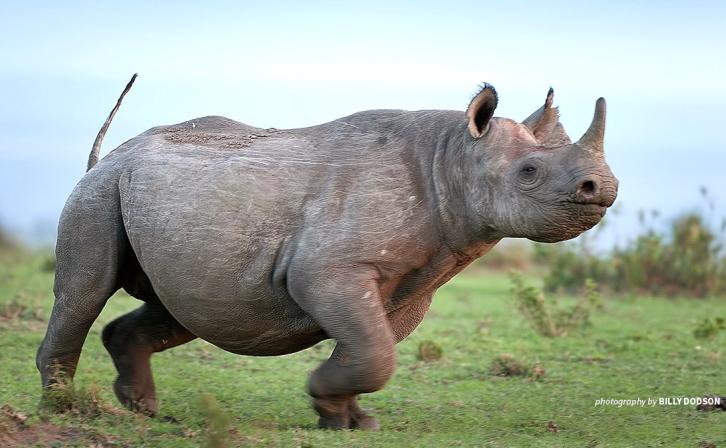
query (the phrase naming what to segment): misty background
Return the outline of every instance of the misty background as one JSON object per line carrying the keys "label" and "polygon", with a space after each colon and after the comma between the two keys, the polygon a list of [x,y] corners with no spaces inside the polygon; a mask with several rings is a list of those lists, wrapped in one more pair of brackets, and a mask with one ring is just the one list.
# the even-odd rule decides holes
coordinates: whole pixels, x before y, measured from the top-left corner
{"label": "misty background", "polygon": [[726,99],[726,5],[719,1],[573,2],[523,2],[270,2],[248,6],[238,2],[19,2],[3,5],[0,32],[4,44],[0,61],[0,223],[29,242],[48,243],[54,240],[57,220],[67,196],[84,173],[89,150],[100,127],[132,73],[140,73],[104,140],[102,155],[149,128],[206,115],[221,115],[256,126],[284,128],[314,125],[362,110],[379,108],[464,110],[479,83],[486,81],[496,86],[501,100],[496,115],[522,120],[543,103],[548,88],[553,85],[562,123],[575,141],[591,121],[595,99],[602,95],[609,101],[605,156],[620,181],[619,214],[611,219],[604,238],[609,244],[629,238],[638,228],[638,211],[658,209],[665,219],[681,211],[705,207],[698,188],[708,189],[715,215],[726,216],[726,135],[723,116]]}

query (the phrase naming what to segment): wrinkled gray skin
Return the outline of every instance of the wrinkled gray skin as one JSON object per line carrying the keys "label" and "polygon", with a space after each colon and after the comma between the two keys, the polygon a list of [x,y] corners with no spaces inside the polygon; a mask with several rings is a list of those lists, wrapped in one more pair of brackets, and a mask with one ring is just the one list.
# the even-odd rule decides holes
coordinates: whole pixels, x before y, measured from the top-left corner
{"label": "wrinkled gray skin", "polygon": [[151,355],[199,337],[229,351],[245,355],[280,355],[300,350],[332,337],[338,342],[332,356],[313,373],[307,385],[322,428],[377,428],[377,422],[358,408],[357,395],[381,389],[395,370],[395,345],[417,327],[428,309],[435,290],[506,236],[551,242],[573,238],[598,223],[615,198],[618,184],[603,158],[604,100],[598,100],[592,125],[580,141],[573,145],[559,122],[550,91],[546,103],[523,123],[492,116],[498,100],[494,89],[486,84],[465,112],[378,110],[363,112],[314,127],[286,130],[254,128],[222,117],[206,117],[171,126],[153,128],[118,147],[87,173],[72,193],[61,216],[57,244],[56,299],[48,329],[36,358],[45,388],[72,378],[87,331],[110,296],[121,287],[146,304],[107,325],[102,338],[119,372],[114,388],[119,399],[129,408],[154,415],[157,405],[149,361]]}

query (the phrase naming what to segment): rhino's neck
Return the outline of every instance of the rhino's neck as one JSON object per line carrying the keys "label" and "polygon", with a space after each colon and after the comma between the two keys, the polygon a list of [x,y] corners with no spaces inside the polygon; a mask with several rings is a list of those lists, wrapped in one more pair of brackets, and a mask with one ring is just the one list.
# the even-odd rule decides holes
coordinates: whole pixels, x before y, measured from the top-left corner
{"label": "rhino's neck", "polygon": [[449,115],[446,123],[440,123],[438,136],[434,138],[434,149],[431,161],[431,174],[436,212],[439,218],[439,236],[452,252],[463,259],[467,258],[478,257],[501,238],[489,223],[482,221],[481,211],[492,201],[486,197],[483,204],[476,204],[479,214],[472,208],[471,199],[466,193],[472,188],[468,174],[472,169],[472,160],[467,147],[468,138],[466,121],[462,113],[460,117]]}

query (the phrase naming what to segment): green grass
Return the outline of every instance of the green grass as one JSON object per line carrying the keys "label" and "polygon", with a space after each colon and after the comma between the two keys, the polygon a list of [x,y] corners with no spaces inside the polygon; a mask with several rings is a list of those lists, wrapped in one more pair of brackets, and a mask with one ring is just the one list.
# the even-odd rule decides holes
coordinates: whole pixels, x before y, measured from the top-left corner
{"label": "green grass", "polygon": [[[362,407],[371,409],[381,422],[381,433],[315,430],[316,417],[305,393],[306,376],[331,352],[330,340],[299,353],[283,357],[255,358],[232,355],[199,340],[154,356],[153,364],[162,418],[150,419],[120,410],[110,387],[116,372],[99,339],[102,325],[139,304],[122,293],[112,298],[88,336],[76,377],[76,388],[97,389],[104,406],[99,415],[40,415],[38,409],[40,386],[33,359],[52,303],[52,273],[43,271],[44,257],[30,256],[0,259],[0,311],[25,308],[13,319],[0,319],[0,403],[30,416],[26,425],[30,428],[60,427],[72,436],[59,438],[58,445],[100,443],[114,445],[175,447],[205,445],[209,417],[223,412],[232,424],[229,439],[232,446],[486,446],[499,447],[576,446],[678,446],[697,447],[706,442],[726,446],[726,412],[697,412],[693,406],[660,406],[645,408],[594,406],[597,398],[699,397],[710,393],[726,394],[723,352],[726,348],[726,330],[709,339],[696,339],[692,332],[707,317],[726,316],[726,300],[684,300],[641,297],[605,300],[604,309],[593,313],[590,329],[561,338],[538,337],[514,308],[506,275],[477,272],[464,273],[440,290],[424,323],[398,347],[398,371],[384,390],[362,398]],[[489,371],[493,360],[505,353],[530,366],[538,364],[546,371],[542,378],[493,376]],[[430,362],[419,361],[419,343],[431,340],[443,350],[441,360]],[[558,431],[547,430],[551,421]]]}

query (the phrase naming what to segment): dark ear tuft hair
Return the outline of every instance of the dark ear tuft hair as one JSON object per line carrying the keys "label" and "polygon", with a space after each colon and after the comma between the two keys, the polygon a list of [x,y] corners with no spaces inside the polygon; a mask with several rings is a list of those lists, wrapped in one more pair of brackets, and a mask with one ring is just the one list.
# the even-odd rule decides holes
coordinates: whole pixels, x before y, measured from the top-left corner
{"label": "dark ear tuft hair", "polygon": [[553,101],[554,91],[553,87],[550,86],[548,92],[545,103],[545,108],[549,108],[552,107]]}
{"label": "dark ear tuft hair", "polygon": [[484,82],[479,91],[472,99],[467,109],[466,114],[468,121],[468,128],[470,133],[473,138],[479,138],[486,133],[491,119],[498,104],[498,96],[496,91],[493,86]]}

